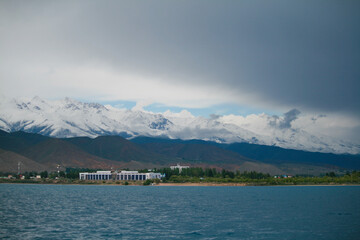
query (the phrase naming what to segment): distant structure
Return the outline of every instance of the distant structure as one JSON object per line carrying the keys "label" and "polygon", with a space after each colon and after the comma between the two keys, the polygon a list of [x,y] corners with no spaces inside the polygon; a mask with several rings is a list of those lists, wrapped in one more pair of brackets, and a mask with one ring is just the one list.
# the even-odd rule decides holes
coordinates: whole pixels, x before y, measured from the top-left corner
{"label": "distant structure", "polygon": [[175,169],[179,169],[179,173],[181,173],[182,169],[191,167],[189,166],[181,166],[179,163],[175,166],[170,166],[170,169],[175,170]]}
{"label": "distant structure", "polygon": [[18,170],[17,174],[20,175],[21,171],[21,163],[19,160],[18,165]]}
{"label": "distant structure", "polygon": [[90,173],[86,172],[82,173],[79,173],[79,179],[82,180],[134,180],[134,181],[138,180],[159,179],[163,178],[165,175],[158,173],[151,172],[149,173],[140,173],[137,171],[122,171],[118,173],[113,173],[110,171],[98,171],[95,173]]}

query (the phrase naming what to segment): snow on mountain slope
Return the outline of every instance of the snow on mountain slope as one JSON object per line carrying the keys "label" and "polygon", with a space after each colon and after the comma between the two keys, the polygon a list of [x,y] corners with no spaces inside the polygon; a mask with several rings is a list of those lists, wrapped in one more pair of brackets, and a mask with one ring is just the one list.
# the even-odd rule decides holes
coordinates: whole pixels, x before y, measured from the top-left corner
{"label": "snow on mountain slope", "polygon": [[290,127],[292,119],[288,120],[285,115],[284,120],[263,114],[245,117],[232,115],[224,116],[216,116],[211,118],[195,117],[189,112],[185,110],[179,113],[166,112],[162,114],[157,114],[145,111],[120,109],[95,103],[84,103],[68,98],[58,101],[47,101],[35,96],[32,100],[22,99],[2,99],[0,105],[0,129],[10,132],[15,131],[23,131],[37,133],[54,137],[69,137],[82,136],[95,137],[101,135],[120,135],[128,138],[136,136],[162,136],[171,138],[190,139],[199,139],[226,143],[239,142],[246,142],[267,145],[274,145],[285,148],[313,151],[356,154],[360,152],[360,146],[340,140],[318,134],[315,136],[301,129]]}
{"label": "snow on mountain slope", "polygon": [[0,116],[0,128],[6,131],[21,131],[34,132],[55,137],[65,137],[84,136],[95,137],[101,135],[122,135],[126,136],[143,135],[157,136],[163,134],[172,123],[160,114],[151,114],[139,111],[123,110],[106,107],[102,105],[94,103],[83,103],[72,99],[66,98],[64,100],[51,102],[43,100],[38,97],[36,97],[28,101],[15,99],[2,101],[0,107],[1,111]]}

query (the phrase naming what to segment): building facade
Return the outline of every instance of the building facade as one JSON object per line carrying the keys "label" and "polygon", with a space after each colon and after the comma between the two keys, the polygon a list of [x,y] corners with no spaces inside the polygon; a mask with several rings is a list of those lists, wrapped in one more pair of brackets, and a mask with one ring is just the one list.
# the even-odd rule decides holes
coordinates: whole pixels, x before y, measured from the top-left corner
{"label": "building facade", "polygon": [[98,171],[95,173],[89,173],[85,172],[83,173],[79,173],[79,179],[82,180],[113,180],[111,179],[118,180],[126,180],[141,181],[151,179],[160,179],[165,176],[160,173],[152,173],[154,172],[146,173],[140,173],[137,171],[122,171],[118,173],[113,173],[110,171]]}
{"label": "building facade", "polygon": [[80,180],[110,180],[112,179],[112,175],[111,171],[98,171],[95,173],[86,173],[88,172],[83,173],[79,173],[79,176]]}

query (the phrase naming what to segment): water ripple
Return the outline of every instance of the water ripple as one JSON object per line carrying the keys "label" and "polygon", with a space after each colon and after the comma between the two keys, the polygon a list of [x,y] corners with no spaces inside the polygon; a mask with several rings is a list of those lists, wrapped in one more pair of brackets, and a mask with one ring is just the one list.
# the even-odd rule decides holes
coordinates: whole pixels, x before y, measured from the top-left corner
{"label": "water ripple", "polygon": [[0,238],[21,239],[208,239],[357,239],[359,234],[360,218],[359,206],[360,200],[360,187],[165,187],[112,186],[32,185],[0,184]]}

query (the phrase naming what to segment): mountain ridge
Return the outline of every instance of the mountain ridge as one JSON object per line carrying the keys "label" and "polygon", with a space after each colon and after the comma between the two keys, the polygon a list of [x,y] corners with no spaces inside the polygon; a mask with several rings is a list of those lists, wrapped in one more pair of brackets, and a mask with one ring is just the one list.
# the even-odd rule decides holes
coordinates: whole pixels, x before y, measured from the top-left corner
{"label": "mountain ridge", "polygon": [[92,138],[105,135],[117,135],[129,139],[140,136],[157,137],[165,137],[186,140],[195,139],[225,143],[246,143],[281,147],[283,148],[316,152],[345,153],[360,154],[360,145],[320,135],[314,135],[301,129],[291,128],[291,124],[281,119],[274,123],[272,118],[264,113],[260,117],[268,124],[262,128],[266,133],[256,133],[252,130],[246,129],[246,125],[238,125],[228,117],[214,116],[210,118],[196,117],[185,110],[179,113],[172,113],[168,111],[164,113],[155,113],[137,110],[120,109],[95,103],[85,103],[68,98],[56,101],[48,101],[35,96],[32,100],[10,99],[4,99],[0,103],[0,129],[8,132],[23,131],[31,133],[38,133],[45,136],[64,138],[88,136]]}

